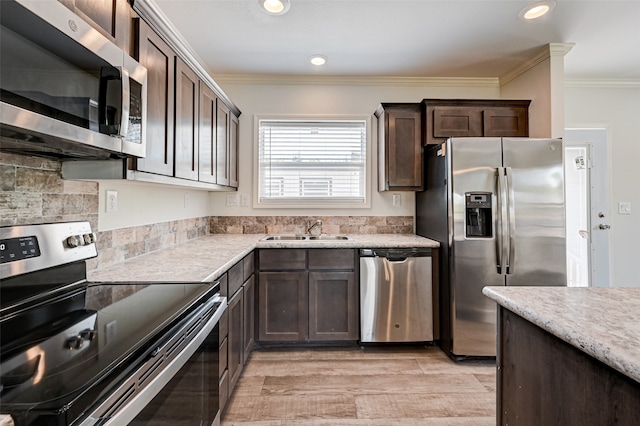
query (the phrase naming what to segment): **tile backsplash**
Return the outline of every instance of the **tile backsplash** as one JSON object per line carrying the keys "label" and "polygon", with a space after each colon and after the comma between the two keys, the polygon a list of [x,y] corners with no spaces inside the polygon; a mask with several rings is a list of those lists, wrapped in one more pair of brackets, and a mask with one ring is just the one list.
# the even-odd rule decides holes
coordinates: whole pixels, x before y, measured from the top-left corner
{"label": "tile backsplash", "polygon": [[207,235],[209,231],[209,217],[201,217],[157,223],[149,225],[143,225],[104,231],[97,233],[97,244],[99,255],[97,259],[90,260],[87,264],[89,270],[105,267],[121,262],[125,260],[146,254],[197,238]]}
{"label": "tile backsplash", "polygon": [[222,234],[270,234],[291,233],[298,234],[306,232],[308,222],[313,223],[319,219],[323,222],[322,231],[326,234],[413,234],[413,216],[407,216],[217,216],[210,218],[211,224],[211,233]]}
{"label": "tile backsplash", "polygon": [[88,220],[94,229],[97,229],[99,199],[97,182],[67,180],[63,180],[61,176],[61,162],[42,158],[17,155],[3,152],[0,155],[0,174],[1,178],[0,205],[0,226]]}

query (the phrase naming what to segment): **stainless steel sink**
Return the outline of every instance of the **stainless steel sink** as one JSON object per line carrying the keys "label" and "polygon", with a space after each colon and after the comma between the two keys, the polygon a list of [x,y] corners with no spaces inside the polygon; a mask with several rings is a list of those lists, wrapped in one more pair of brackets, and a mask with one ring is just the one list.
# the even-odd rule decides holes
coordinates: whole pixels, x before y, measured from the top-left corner
{"label": "stainless steel sink", "polygon": [[274,241],[278,240],[278,241],[299,240],[303,240],[307,239],[307,236],[301,235],[271,235],[266,237],[262,238],[263,241]]}
{"label": "stainless steel sink", "polygon": [[349,241],[353,239],[346,235],[321,235],[317,236],[309,235],[271,235],[261,238],[262,241],[323,241]]}
{"label": "stainless steel sink", "polygon": [[345,235],[322,235],[318,236],[308,236],[307,238],[310,240],[329,240],[336,241],[347,240],[351,240],[351,238]]}

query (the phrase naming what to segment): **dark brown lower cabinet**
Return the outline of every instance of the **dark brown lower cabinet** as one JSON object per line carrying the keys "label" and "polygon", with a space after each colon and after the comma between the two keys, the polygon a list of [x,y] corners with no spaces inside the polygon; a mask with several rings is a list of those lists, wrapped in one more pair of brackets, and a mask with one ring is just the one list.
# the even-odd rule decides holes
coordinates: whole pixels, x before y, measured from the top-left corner
{"label": "dark brown lower cabinet", "polygon": [[353,308],[358,304],[357,286],[355,274],[351,272],[309,272],[309,341],[355,340],[359,339],[358,318],[358,310]]}
{"label": "dark brown lower cabinet", "polygon": [[238,291],[228,302],[227,310],[229,314],[228,353],[229,389],[233,390],[241,374],[244,363],[243,344],[243,319],[244,315],[243,296],[243,291]]}
{"label": "dark brown lower cabinet", "polygon": [[252,270],[250,278],[243,284],[244,319],[243,348],[243,363],[247,362],[250,353],[255,342],[255,277]]}
{"label": "dark brown lower cabinet", "polygon": [[258,292],[258,339],[262,342],[308,342],[357,340],[359,335],[359,310],[356,255],[353,249],[265,249],[259,251],[258,258],[259,265]]}
{"label": "dark brown lower cabinet", "polygon": [[307,272],[259,272],[259,341],[307,341],[308,316],[307,301]]}
{"label": "dark brown lower cabinet", "polygon": [[219,402],[220,410],[223,411],[226,405],[229,395],[228,353],[228,311],[226,310],[220,319],[219,324]]}
{"label": "dark brown lower cabinet", "polygon": [[618,425],[638,425],[640,420],[640,384],[533,324],[509,310],[498,306],[497,404],[497,425],[537,426],[542,425],[585,426]]}

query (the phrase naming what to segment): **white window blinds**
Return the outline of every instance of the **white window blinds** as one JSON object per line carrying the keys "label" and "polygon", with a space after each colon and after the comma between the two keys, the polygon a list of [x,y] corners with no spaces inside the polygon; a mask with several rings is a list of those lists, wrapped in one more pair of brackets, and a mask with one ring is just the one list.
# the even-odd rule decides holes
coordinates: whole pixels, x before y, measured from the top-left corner
{"label": "white window blinds", "polygon": [[366,166],[366,122],[361,120],[282,120],[259,119],[258,154],[259,204],[281,204],[285,203],[320,204],[328,202],[333,203],[362,204],[365,200]]}

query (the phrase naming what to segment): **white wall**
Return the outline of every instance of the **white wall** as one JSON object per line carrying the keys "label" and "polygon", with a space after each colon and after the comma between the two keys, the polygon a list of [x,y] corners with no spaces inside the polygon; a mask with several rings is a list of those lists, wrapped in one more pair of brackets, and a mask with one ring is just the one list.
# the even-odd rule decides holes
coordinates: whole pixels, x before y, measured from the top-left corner
{"label": "white wall", "polygon": [[[425,98],[499,98],[499,88],[495,79],[460,80],[457,85],[450,80],[447,85],[441,80],[432,81],[417,79],[409,83],[401,79],[391,79],[384,83],[362,80],[357,82],[315,78],[311,81],[303,79],[256,81],[248,78],[215,79],[241,110],[239,137],[240,177],[239,193],[248,195],[253,201],[254,187],[254,114],[324,115],[368,115],[372,117],[370,145],[369,150],[372,170],[370,183],[371,207],[362,209],[269,209],[226,205],[226,193],[211,193],[211,214],[221,216],[311,215],[414,216],[415,194],[411,192],[377,192],[377,183],[376,120],[373,113],[380,102],[419,102]],[[395,208],[392,204],[393,193],[400,193],[402,197],[401,206]]]}
{"label": "white wall", "polygon": [[[640,240],[640,149],[640,83],[630,83],[621,85],[613,84],[600,86],[568,84],[565,88],[565,123],[567,128],[606,128],[608,132],[610,175],[610,214],[611,222],[610,239],[610,254],[612,285],[619,286],[640,286],[640,275],[637,268],[640,261],[640,251],[638,247]],[[618,204],[621,200],[631,202],[631,215],[618,214]]]}
{"label": "white wall", "polygon": [[[208,192],[138,182],[114,180],[112,181],[99,181],[99,210],[98,231],[102,231],[175,220],[209,216],[209,200]],[[107,190],[117,190],[117,212],[106,213],[105,195]],[[188,199],[185,204],[185,195]]]}
{"label": "white wall", "polygon": [[501,88],[501,97],[505,99],[531,99],[529,111],[529,133],[530,137],[538,138],[551,137],[552,133],[551,77],[550,72],[551,66],[549,58],[532,67],[522,74],[505,84]]}

